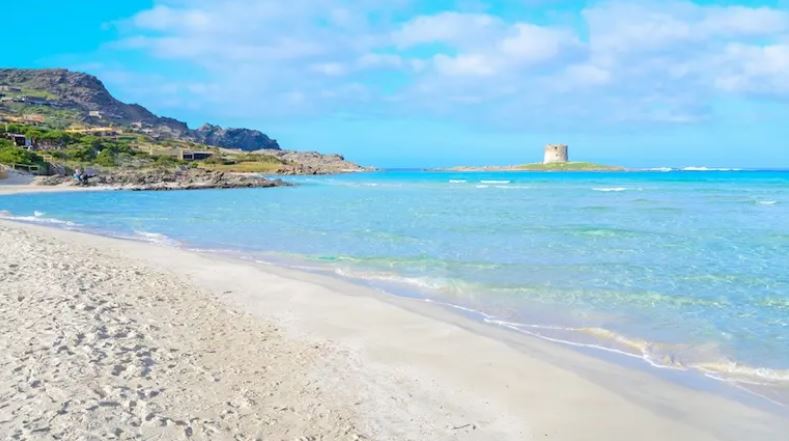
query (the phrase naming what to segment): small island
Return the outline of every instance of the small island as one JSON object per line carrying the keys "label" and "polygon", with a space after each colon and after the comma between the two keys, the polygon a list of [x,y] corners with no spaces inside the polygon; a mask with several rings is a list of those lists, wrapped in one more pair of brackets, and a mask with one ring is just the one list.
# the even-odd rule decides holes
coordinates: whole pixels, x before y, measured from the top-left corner
{"label": "small island", "polygon": [[558,171],[623,171],[625,167],[607,165],[581,161],[579,162],[569,161],[569,147],[565,144],[548,144],[544,150],[544,158],[543,162],[514,165],[494,166],[461,166],[449,168],[453,171],[543,171],[547,172]]}

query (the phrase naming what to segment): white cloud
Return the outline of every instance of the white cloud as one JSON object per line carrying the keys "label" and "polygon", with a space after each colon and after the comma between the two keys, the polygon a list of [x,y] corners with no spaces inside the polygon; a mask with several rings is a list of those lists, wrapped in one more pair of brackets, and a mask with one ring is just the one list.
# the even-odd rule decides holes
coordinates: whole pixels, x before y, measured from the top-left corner
{"label": "white cloud", "polygon": [[709,36],[725,35],[730,36],[769,36],[789,30],[789,12],[766,8],[750,8],[739,6],[718,8],[710,8],[699,26],[702,34]]}
{"label": "white cloud", "polygon": [[502,24],[501,20],[487,14],[468,14],[452,12],[446,12],[434,15],[417,17],[407,22],[392,35],[392,39],[398,47],[403,48],[428,43],[443,43],[464,47],[482,44],[488,39],[491,33],[495,33]]}
{"label": "white cloud", "polygon": [[489,76],[495,74],[495,68],[494,63],[483,55],[479,54],[467,54],[455,56],[448,56],[443,54],[439,54],[434,57],[435,68],[438,72],[445,75],[456,76],[463,76],[467,75],[474,76]]}
{"label": "white cloud", "polygon": [[782,44],[763,46],[732,44],[727,47],[720,61],[721,66],[716,78],[715,85],[721,89],[727,91],[743,93],[770,94],[779,93],[789,95],[789,44]]}
{"label": "white cloud", "polygon": [[314,64],[310,66],[313,71],[329,76],[340,76],[346,74],[348,71],[347,67],[342,63],[330,62],[325,63],[320,63]]}
{"label": "white cloud", "polygon": [[789,30],[789,13],[775,9],[765,8],[702,6],[685,1],[637,2],[614,1],[604,3],[588,8],[584,12],[584,17],[589,25],[590,45],[593,50],[605,52],[638,52],[673,49],[685,45],[705,44],[716,41],[738,38],[772,36]]}
{"label": "white cloud", "polygon": [[361,69],[393,68],[402,68],[405,62],[401,56],[392,54],[387,54],[367,53],[358,58],[356,62],[357,67]]}
{"label": "white cloud", "polygon": [[567,84],[578,87],[597,86],[604,85],[610,82],[611,78],[611,73],[600,67],[590,64],[578,64],[569,66],[566,69],[559,77],[560,84]]}
{"label": "white cloud", "polygon": [[113,45],[114,49],[140,51],[162,60],[195,67],[203,78],[187,81],[202,87],[180,87],[178,93],[194,95],[191,103],[265,116],[270,114],[364,110],[373,105],[376,112],[420,112],[461,117],[489,115],[491,120],[537,121],[566,114],[590,120],[645,120],[679,123],[702,119],[714,97],[727,94],[789,97],[789,13],[774,8],[737,6],[706,6],[686,1],[600,1],[576,13],[583,26],[574,27],[483,13],[448,11],[425,15],[413,14],[414,3],[404,0],[382,3],[371,0],[290,0],[286,3],[274,0],[182,1],[164,1],[118,25],[123,37]]}
{"label": "white cloud", "polygon": [[573,46],[581,46],[576,37],[568,31],[548,28],[525,23],[519,23],[514,26],[514,34],[502,40],[498,45],[503,56],[520,62],[533,63],[551,59],[568,50]]}

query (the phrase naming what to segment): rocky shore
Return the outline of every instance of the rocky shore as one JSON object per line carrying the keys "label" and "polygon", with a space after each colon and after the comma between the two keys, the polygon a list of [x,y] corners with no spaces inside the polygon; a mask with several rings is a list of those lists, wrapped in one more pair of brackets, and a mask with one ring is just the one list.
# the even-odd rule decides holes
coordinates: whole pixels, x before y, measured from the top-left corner
{"label": "rocky shore", "polygon": [[255,152],[262,154],[272,156],[283,162],[285,164],[277,170],[277,174],[288,175],[316,175],[361,172],[374,171],[374,168],[361,166],[345,159],[342,155],[336,154],[322,154],[318,152],[309,152],[282,150],[262,150]]}
{"label": "rocky shore", "polygon": [[[107,172],[100,172],[88,180],[88,186],[107,187],[128,190],[187,190],[225,188],[263,188],[285,186],[291,185],[279,179],[268,179],[256,174],[233,173],[192,168],[180,169],[162,169],[147,169],[115,170]],[[37,184],[52,186],[59,185],[76,185],[72,176],[49,176],[40,179]]]}

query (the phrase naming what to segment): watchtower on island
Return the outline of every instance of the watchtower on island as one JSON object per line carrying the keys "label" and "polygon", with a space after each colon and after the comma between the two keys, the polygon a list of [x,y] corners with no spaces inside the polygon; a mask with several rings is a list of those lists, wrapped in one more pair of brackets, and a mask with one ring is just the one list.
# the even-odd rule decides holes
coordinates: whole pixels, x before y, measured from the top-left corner
{"label": "watchtower on island", "polygon": [[563,163],[568,162],[568,146],[564,144],[547,144],[544,150],[544,159],[543,164],[559,163]]}

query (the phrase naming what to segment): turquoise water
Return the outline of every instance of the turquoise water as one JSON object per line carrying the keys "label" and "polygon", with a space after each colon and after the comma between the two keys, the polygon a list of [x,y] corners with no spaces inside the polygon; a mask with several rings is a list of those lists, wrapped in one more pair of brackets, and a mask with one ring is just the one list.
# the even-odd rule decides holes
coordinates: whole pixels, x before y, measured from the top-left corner
{"label": "turquoise water", "polygon": [[388,290],[474,310],[485,321],[554,340],[590,346],[642,358],[655,366],[695,370],[739,382],[789,385],[789,171],[695,171],[600,173],[477,173],[390,171],[365,174],[294,178],[300,185],[291,188],[172,192],[109,192],[0,196],[0,210],[18,219],[147,240],[167,241],[192,248],[224,250],[349,277]]}

